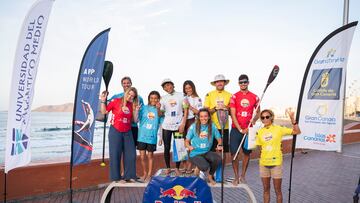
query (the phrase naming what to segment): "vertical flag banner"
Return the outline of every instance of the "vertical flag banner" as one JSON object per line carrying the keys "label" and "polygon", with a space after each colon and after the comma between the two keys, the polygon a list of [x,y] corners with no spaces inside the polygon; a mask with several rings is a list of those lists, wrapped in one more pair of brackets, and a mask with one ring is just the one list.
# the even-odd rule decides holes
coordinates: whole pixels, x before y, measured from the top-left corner
{"label": "vertical flag banner", "polygon": [[31,142],[30,136],[31,128],[31,109],[33,98],[38,65],[39,65],[41,51],[45,35],[47,25],[54,0],[38,0],[29,11],[22,25],[18,41],[14,62],[10,94],[10,99],[8,112],[7,131],[6,145],[5,162],[5,173],[7,173],[14,168],[27,165],[31,160],[31,150],[30,152]]}
{"label": "vertical flag banner", "polygon": [[108,40],[108,35],[110,28],[103,31],[96,36],[89,45],[83,57],[80,68],[78,78],[75,98],[73,118],[71,164],[76,165],[86,163],[90,161],[93,148],[93,136],[95,124],[95,114],[98,110],[99,94],[101,83]]}
{"label": "vertical flag banner", "polygon": [[330,151],[340,151],[342,143],[343,116],[345,91],[346,73],[346,69],[348,58],[350,48],[357,22],[353,22],[337,29],[325,38],[319,45],[314,52],[307,66],[303,80],[298,106],[298,122],[302,132],[296,139],[296,148],[303,148]]}

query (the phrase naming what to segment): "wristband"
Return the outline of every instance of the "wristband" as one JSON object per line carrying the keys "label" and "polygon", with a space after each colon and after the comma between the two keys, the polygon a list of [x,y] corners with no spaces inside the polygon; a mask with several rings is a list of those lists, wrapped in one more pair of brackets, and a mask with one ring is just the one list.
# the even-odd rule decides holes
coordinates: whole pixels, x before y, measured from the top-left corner
{"label": "wristband", "polygon": [[106,102],[105,101],[101,101],[101,103],[106,104]]}
{"label": "wristband", "polygon": [[291,124],[293,125],[297,125],[299,123],[295,122],[293,123]]}

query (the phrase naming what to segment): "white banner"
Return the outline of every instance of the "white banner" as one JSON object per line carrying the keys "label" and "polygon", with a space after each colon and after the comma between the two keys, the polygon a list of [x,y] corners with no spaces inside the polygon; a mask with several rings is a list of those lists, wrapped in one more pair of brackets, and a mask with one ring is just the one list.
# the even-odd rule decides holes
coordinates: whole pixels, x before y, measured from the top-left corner
{"label": "white banner", "polygon": [[305,74],[300,98],[302,99],[298,107],[300,111],[299,118],[299,123],[302,133],[297,136],[296,144],[296,148],[303,148],[330,151],[340,151],[342,143],[343,110],[344,94],[345,90],[346,70],[348,56],[353,36],[357,23],[355,22],[342,27],[333,32],[322,41],[313,54],[310,60]]}
{"label": "white banner", "polygon": [[30,136],[31,112],[31,108],[34,92],[35,83],[41,50],[50,13],[54,0],[38,0],[32,7],[28,13],[22,25],[18,41],[14,62],[11,86],[9,107],[8,112],[6,149],[5,158],[5,173],[7,173],[14,168],[26,165],[30,162],[31,158],[30,147],[31,147]]}

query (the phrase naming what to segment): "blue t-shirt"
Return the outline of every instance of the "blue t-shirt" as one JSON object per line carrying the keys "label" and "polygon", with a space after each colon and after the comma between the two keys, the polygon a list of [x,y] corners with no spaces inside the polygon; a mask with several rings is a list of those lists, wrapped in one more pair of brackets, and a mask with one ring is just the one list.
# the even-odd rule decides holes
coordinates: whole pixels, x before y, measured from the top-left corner
{"label": "blue t-shirt", "polygon": [[191,146],[195,147],[194,148],[190,153],[190,157],[192,157],[203,154],[211,150],[214,138],[218,139],[222,137],[221,136],[218,130],[214,124],[213,122],[212,125],[212,135],[210,139],[208,137],[208,126],[206,125],[201,125],[200,128],[200,134],[199,136],[196,132],[196,123],[193,123],[190,127],[187,134],[186,139],[190,140]]}
{"label": "blue t-shirt", "polygon": [[151,144],[156,144],[157,142],[157,134],[160,123],[160,118],[157,111],[156,107],[148,105],[144,105],[146,106],[142,106],[139,112],[139,125],[138,140],[136,141]]}
{"label": "blue t-shirt", "polygon": [[[118,98],[122,98],[124,96],[124,92],[121,93],[113,95],[109,100],[108,98],[108,101],[112,101],[114,99]],[[139,103],[142,107],[144,104],[143,99],[139,94],[138,96]],[[136,122],[132,122],[132,127],[137,127],[137,123]]]}

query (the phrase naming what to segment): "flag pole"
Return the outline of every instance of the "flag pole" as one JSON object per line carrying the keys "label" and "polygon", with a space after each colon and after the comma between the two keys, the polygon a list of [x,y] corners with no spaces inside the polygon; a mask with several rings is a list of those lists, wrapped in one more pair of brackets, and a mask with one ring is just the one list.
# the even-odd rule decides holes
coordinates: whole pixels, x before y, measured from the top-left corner
{"label": "flag pole", "polygon": [[[346,91],[346,75],[345,73],[344,88],[344,95],[342,99],[343,99],[342,119],[342,123],[341,130],[342,134],[343,135],[344,135],[344,131],[345,109]],[[343,25],[344,25],[348,24],[349,12],[349,0],[344,0],[343,17]],[[336,151],[339,153],[343,152],[342,151],[342,144],[340,146],[340,150]],[[343,144],[344,136],[343,136],[342,136],[342,142]]]}
{"label": "flag pole", "polygon": [[349,14],[349,0],[344,0],[343,16],[343,25],[344,25],[348,24]]}

